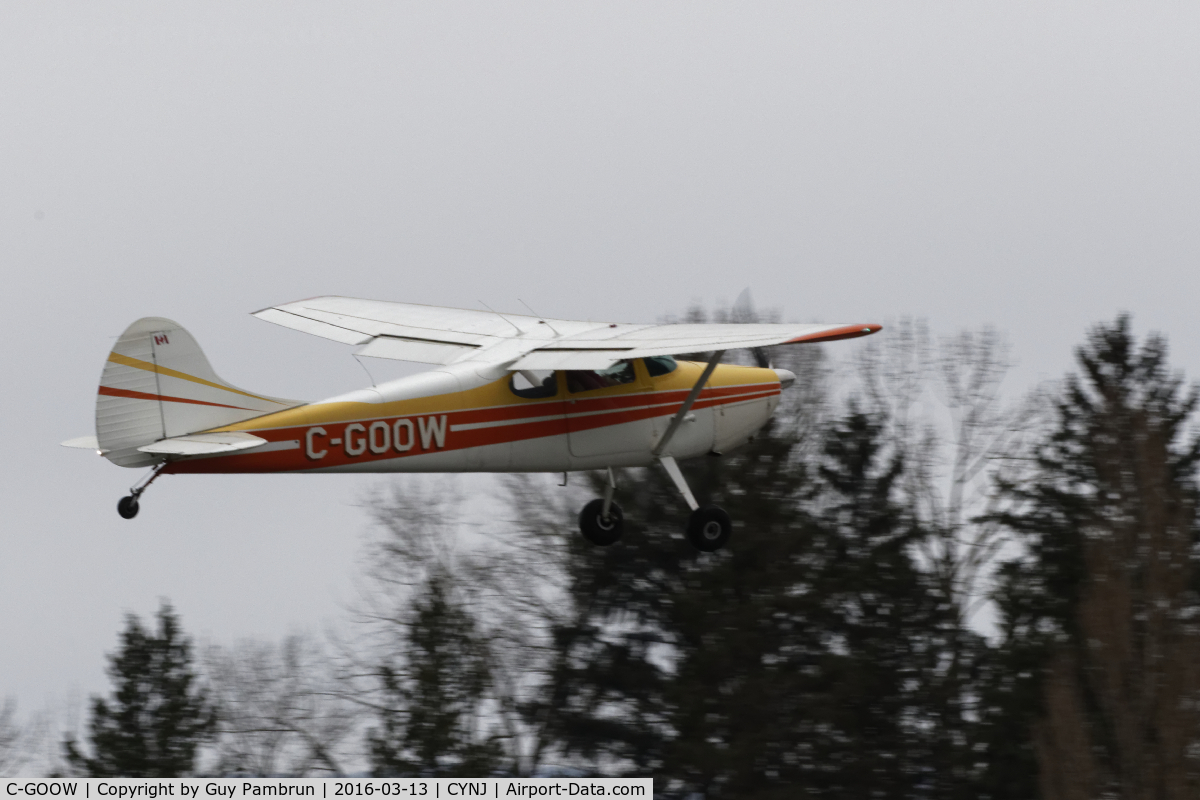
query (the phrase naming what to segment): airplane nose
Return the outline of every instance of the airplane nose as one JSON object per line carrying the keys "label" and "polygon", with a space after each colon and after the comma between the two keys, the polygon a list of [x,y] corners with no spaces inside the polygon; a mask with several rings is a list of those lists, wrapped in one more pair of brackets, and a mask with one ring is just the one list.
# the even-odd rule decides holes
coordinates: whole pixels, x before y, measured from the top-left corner
{"label": "airplane nose", "polygon": [[781,384],[781,390],[786,389],[792,385],[796,378],[795,374],[788,370],[784,369],[776,369],[772,370],[777,374]]}

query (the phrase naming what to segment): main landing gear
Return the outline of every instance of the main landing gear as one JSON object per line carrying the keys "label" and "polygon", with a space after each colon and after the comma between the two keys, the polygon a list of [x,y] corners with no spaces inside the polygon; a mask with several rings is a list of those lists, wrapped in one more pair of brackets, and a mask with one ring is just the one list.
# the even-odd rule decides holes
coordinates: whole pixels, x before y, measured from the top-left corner
{"label": "main landing gear", "polygon": [[163,462],[154,468],[151,472],[143,481],[131,488],[131,494],[121,498],[117,505],[118,514],[125,519],[132,519],[137,516],[140,509],[138,500],[141,495],[160,474],[168,462]]}
{"label": "main landing gear", "polygon": [[[693,547],[702,552],[715,552],[726,545],[732,533],[732,524],[729,515],[722,509],[716,506],[699,507],[674,459],[668,456],[659,459],[692,510],[686,529],[686,537]],[[615,477],[611,466],[607,471],[607,483],[604,497],[593,500],[584,507],[579,518],[581,532],[588,541],[599,546],[608,546],[619,540],[623,532],[623,517],[621,509],[612,499],[615,488]]]}
{"label": "main landing gear", "polygon": [[613,494],[615,490],[615,476],[610,466],[607,470],[607,483],[604,497],[593,500],[584,507],[580,514],[579,520],[581,532],[588,541],[599,546],[608,546],[619,540],[623,532],[623,516],[620,506],[613,502]]}
{"label": "main landing gear", "polygon": [[[715,506],[699,507],[673,457],[664,454],[668,445],[685,420],[692,407],[725,352],[716,350],[711,356],[697,381],[671,420],[652,452],[666,470],[692,510],[686,532],[689,542],[697,549],[704,552],[713,552],[725,546],[732,532],[731,520],[725,511]],[[610,466],[607,470],[608,483],[603,500],[592,500],[580,514],[580,527],[585,537],[596,545],[610,545],[620,538],[622,530],[621,508],[611,501],[616,482]]]}
{"label": "main landing gear", "polygon": [[713,552],[725,546],[729,539],[732,531],[732,524],[729,515],[717,505],[695,509],[689,517],[686,533],[689,542],[698,550],[705,552]]}
{"label": "main landing gear", "polygon": [[686,536],[693,547],[703,552],[713,552],[720,549],[726,545],[732,533],[732,523],[728,514],[718,506],[699,507],[674,458],[669,456],[659,456],[660,462],[692,510],[686,529]]}

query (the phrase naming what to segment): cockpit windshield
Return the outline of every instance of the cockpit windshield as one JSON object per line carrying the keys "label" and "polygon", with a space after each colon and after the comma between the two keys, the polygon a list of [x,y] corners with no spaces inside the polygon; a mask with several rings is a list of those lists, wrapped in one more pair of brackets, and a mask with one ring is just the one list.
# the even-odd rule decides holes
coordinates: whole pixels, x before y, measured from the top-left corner
{"label": "cockpit windshield", "polygon": [[674,371],[677,367],[677,362],[672,356],[656,356],[644,358],[644,362],[650,377],[654,377],[668,374]]}

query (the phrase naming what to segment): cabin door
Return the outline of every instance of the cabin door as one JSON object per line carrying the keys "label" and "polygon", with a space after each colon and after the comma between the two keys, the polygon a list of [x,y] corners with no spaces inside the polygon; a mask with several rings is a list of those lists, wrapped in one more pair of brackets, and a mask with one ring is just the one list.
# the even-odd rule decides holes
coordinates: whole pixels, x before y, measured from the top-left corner
{"label": "cabin door", "polygon": [[623,361],[603,370],[573,370],[565,372],[567,390],[566,406],[570,453],[578,458],[649,451],[652,425],[648,409],[651,387],[640,366],[631,361]]}

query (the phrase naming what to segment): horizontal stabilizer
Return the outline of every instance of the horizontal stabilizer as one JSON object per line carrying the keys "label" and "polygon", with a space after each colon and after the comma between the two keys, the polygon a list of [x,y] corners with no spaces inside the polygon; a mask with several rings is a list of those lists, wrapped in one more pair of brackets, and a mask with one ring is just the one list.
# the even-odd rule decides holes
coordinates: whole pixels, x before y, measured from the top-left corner
{"label": "horizontal stabilizer", "polygon": [[137,448],[141,452],[162,455],[189,456],[218,454],[251,449],[267,444],[267,440],[250,434],[238,432],[225,432],[223,433],[204,433],[170,438]]}
{"label": "horizontal stabilizer", "polygon": [[98,440],[96,436],[83,436],[62,442],[61,446],[80,449],[87,449],[99,452],[101,450]]}

